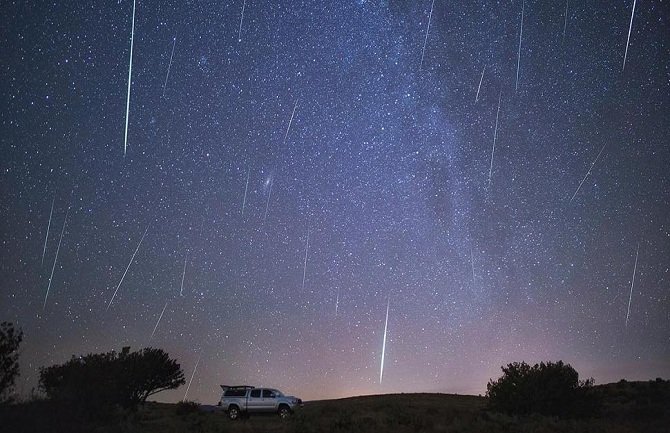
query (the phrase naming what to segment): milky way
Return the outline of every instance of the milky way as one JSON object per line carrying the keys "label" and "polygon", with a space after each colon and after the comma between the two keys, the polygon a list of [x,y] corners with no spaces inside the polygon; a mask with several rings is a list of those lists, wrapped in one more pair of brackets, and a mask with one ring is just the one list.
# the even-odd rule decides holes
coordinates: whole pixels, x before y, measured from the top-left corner
{"label": "milky way", "polygon": [[[3,6],[0,73],[1,212],[0,319],[16,322],[24,330],[18,390],[26,395],[37,382],[38,367],[62,362],[77,354],[151,346],[163,348],[180,362],[191,383],[186,397],[208,403],[218,401],[221,383],[272,386],[306,399],[373,393],[430,391],[482,394],[505,362],[563,360],[597,382],[670,377],[670,91],[668,75],[668,13],[654,3],[510,2],[379,1],[139,1],[133,23],[133,0],[106,2],[13,3]],[[168,402],[184,399],[186,387],[155,396]],[[388,298],[393,300],[385,345],[383,332]]]}

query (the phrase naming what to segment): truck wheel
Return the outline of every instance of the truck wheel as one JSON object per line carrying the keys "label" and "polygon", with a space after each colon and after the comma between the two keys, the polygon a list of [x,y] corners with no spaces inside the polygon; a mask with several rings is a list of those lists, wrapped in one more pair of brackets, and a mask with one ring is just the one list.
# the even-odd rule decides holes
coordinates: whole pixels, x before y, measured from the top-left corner
{"label": "truck wheel", "polygon": [[239,408],[238,407],[233,405],[228,408],[228,416],[230,420],[236,420],[239,418],[240,414]]}
{"label": "truck wheel", "polygon": [[286,405],[280,405],[278,411],[279,417],[283,419],[284,419],[288,418],[291,414],[290,408]]}

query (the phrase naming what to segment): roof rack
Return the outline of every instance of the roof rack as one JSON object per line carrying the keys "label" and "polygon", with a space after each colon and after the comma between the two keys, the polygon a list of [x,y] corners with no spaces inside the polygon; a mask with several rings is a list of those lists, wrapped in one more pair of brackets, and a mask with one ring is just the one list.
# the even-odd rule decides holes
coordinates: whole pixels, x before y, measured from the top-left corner
{"label": "roof rack", "polygon": [[221,388],[225,391],[225,390],[234,389],[252,389],[256,388],[254,386],[244,385],[220,385]]}

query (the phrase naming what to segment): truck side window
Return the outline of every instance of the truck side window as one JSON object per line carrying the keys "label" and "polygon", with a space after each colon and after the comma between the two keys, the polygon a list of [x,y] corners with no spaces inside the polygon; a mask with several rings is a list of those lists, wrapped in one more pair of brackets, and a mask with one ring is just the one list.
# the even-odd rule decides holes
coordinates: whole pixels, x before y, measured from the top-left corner
{"label": "truck side window", "polygon": [[261,396],[261,390],[257,389],[251,391],[250,396],[252,398],[260,398]]}
{"label": "truck side window", "polygon": [[262,394],[263,396],[263,398],[275,398],[276,396],[274,392],[270,390],[264,389]]}

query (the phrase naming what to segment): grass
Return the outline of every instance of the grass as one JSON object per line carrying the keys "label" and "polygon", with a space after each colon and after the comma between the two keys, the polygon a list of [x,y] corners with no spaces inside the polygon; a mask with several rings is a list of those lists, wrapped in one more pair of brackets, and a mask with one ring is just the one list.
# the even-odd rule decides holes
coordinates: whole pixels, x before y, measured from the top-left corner
{"label": "grass", "polygon": [[482,397],[444,394],[399,394],[357,397],[335,400],[307,402],[305,407],[288,420],[281,421],[276,415],[258,415],[236,421],[229,421],[223,412],[203,412],[193,403],[167,404],[149,403],[134,413],[122,412],[111,413],[106,420],[87,420],[82,416],[74,416],[55,409],[46,402],[34,401],[0,409],[0,424],[3,430],[17,433],[45,431],[75,433],[81,432],[174,433],[180,432],[223,433],[228,432],[307,433],[442,432],[460,432],[464,433],[493,432],[546,433],[559,432],[592,433],[667,432],[670,424],[670,382],[664,381],[623,382],[596,387],[603,399],[602,413],[596,417],[582,420],[553,418],[535,415],[521,418],[492,412],[486,409],[486,399]]}

